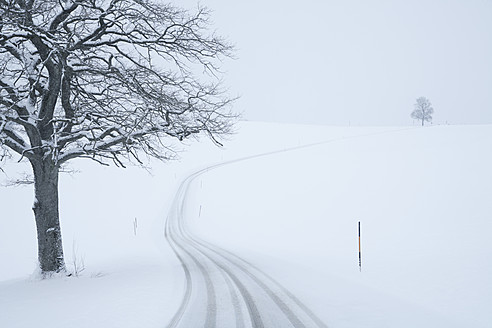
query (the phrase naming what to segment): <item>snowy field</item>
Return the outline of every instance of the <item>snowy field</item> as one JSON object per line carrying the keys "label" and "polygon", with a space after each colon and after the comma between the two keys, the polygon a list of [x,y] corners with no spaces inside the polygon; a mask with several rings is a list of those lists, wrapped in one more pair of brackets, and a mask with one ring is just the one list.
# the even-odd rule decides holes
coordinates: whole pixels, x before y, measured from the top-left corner
{"label": "snowy field", "polygon": [[[492,326],[492,254],[489,237],[492,226],[492,126],[462,126],[346,128],[242,122],[224,148],[219,149],[206,142],[191,142],[179,161],[152,164],[152,170],[107,168],[87,161],[76,161],[71,167],[81,173],[61,175],[61,220],[67,266],[73,272],[75,265],[85,268],[78,277],[39,281],[34,273],[36,258],[36,233],[31,209],[33,197],[31,187],[0,188],[0,327],[166,327],[183,299],[185,277],[180,264],[168,245],[164,235],[166,217],[180,182],[197,170],[228,161],[233,162],[209,170],[197,177],[190,186],[185,214],[193,233],[203,239],[235,253],[261,269],[293,293],[330,327],[470,327],[483,328]],[[358,267],[357,221],[362,225],[362,273]],[[18,167],[10,164],[5,170],[8,177],[15,178]],[[0,172],[2,183],[8,178]]]}

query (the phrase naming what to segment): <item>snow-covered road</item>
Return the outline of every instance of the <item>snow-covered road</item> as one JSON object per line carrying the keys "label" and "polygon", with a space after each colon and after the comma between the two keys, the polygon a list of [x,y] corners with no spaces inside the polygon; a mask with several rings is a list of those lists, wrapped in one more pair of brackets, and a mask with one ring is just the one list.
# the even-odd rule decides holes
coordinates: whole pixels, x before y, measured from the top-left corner
{"label": "snow-covered road", "polygon": [[186,288],[182,302],[177,312],[167,327],[220,327],[327,327],[318,317],[292,294],[273,279],[260,270],[243,259],[221,248],[206,242],[191,234],[187,225],[186,207],[187,195],[191,183],[202,174],[210,170],[224,165],[225,163],[209,167],[194,173],[185,179],[181,184],[177,193],[166,223],[166,237],[181,263],[186,277]]}
{"label": "snow-covered road", "polygon": [[[328,327],[319,318],[294,295],[272,278],[250,263],[238,256],[222,248],[202,240],[191,233],[188,225],[186,212],[187,195],[194,180],[211,170],[230,164],[276,154],[313,147],[343,140],[381,134],[392,133],[396,131],[379,131],[343,138],[345,137],[283,149],[250,156],[209,166],[193,173],[183,180],[176,194],[166,222],[166,237],[182,265],[186,279],[185,293],[179,308],[167,328],[201,326],[204,322],[204,327],[292,327],[296,328],[307,327]],[[397,131],[409,130],[405,128]]]}

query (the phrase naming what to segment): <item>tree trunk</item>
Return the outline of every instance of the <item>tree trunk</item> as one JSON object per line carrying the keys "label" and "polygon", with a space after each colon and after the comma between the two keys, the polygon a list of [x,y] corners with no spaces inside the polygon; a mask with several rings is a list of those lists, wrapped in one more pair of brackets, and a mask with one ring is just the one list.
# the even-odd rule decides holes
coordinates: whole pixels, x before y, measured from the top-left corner
{"label": "tree trunk", "polygon": [[422,126],[424,126],[424,119],[422,119],[422,123],[421,121]]}
{"label": "tree trunk", "polygon": [[50,159],[44,159],[39,161],[33,160],[31,163],[33,169],[34,177],[35,198],[33,208],[37,230],[38,248],[38,259],[42,275],[46,277],[54,273],[65,271],[65,266],[59,218],[58,197],[58,175],[59,167]]}

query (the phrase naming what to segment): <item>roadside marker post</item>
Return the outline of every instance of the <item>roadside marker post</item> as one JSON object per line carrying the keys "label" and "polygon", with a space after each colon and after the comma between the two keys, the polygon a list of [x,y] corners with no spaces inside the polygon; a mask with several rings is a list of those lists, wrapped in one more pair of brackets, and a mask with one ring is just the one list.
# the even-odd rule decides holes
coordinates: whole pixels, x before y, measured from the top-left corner
{"label": "roadside marker post", "polygon": [[359,270],[361,273],[361,235],[360,220],[358,223],[358,236],[359,252]]}

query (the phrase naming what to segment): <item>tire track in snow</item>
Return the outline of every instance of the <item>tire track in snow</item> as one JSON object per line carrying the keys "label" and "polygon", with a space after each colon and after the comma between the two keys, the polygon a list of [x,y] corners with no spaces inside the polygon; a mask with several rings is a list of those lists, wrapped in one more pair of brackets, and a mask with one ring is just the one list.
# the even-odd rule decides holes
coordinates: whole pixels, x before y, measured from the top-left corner
{"label": "tire track in snow", "polygon": [[[193,174],[183,182],[177,195],[177,200],[173,205],[173,209],[166,224],[166,236],[183,267],[186,278],[186,286],[185,295],[180,307],[168,326],[170,328],[178,327],[201,326],[205,322],[204,327],[274,327],[275,321],[264,319],[270,311],[280,311],[286,317],[281,327],[316,327],[312,325],[305,325],[283,300],[286,296],[273,291],[263,280],[250,272],[245,265],[239,265],[226,257],[225,253],[220,253],[206,245],[194,239],[187,230],[183,214],[186,198],[186,193],[191,182],[197,177],[209,169],[205,169]],[[230,296],[229,300],[222,300],[231,306],[234,314],[230,320],[224,321],[217,320],[218,311],[224,310],[224,304],[220,305],[214,291],[221,288],[225,288]],[[200,317],[193,305],[193,301],[202,303],[202,309],[206,308],[206,317]],[[219,273],[226,281],[225,286],[220,284],[217,279],[213,279],[214,273]],[[198,300],[192,297],[194,288],[197,292]],[[260,304],[267,307],[259,309]]]}
{"label": "tire track in snow", "polygon": [[259,328],[282,327],[305,328],[328,328],[323,322],[296,297],[272,278],[245,260],[226,250],[201,240],[191,234],[188,229],[184,212],[186,205],[186,195],[193,180],[210,170],[234,163],[290,151],[293,151],[335,142],[381,134],[398,132],[415,128],[405,128],[397,130],[382,131],[355,136],[341,138],[284,149],[241,158],[213,165],[195,172],[183,180],[176,195],[166,222],[165,235],[182,266],[185,274],[185,292],[180,307],[166,328],[202,327],[209,328],[221,327],[230,328],[235,327],[239,328],[250,327]]}

